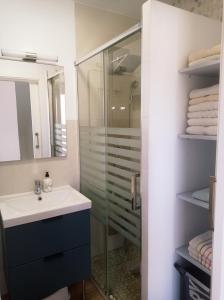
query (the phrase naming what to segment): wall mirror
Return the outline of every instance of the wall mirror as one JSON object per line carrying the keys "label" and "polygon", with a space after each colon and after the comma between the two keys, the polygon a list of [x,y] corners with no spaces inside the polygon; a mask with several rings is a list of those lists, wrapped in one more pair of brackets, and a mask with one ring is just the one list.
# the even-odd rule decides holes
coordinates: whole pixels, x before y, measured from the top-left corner
{"label": "wall mirror", "polygon": [[65,98],[64,70],[62,66],[39,64],[32,62],[27,62],[4,60],[0,60],[0,101],[1,105],[0,110],[0,162],[56,157],[63,157],[67,155],[66,128]]}

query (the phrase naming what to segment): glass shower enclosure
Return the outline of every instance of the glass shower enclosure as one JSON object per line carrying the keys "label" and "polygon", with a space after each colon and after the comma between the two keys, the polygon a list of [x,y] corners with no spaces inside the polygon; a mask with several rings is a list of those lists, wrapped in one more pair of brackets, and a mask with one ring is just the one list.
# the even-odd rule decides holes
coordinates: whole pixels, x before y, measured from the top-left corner
{"label": "glass shower enclosure", "polygon": [[140,127],[141,97],[140,93],[141,49],[141,33],[138,31],[133,34],[121,40],[94,56],[78,65],[78,92],[79,114],[80,152],[80,166],[81,176],[80,189],[82,193],[92,200],[91,221],[91,243],[92,277],[96,284],[105,296],[109,299],[137,300],[141,299],[141,276],[140,272],[141,252],[141,222],[140,181],[141,134]]}

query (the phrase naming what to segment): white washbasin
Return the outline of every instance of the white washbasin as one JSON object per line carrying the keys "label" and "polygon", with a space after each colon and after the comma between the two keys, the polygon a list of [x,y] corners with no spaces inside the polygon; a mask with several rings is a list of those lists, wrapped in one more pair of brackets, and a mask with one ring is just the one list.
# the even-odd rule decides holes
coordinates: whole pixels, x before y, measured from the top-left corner
{"label": "white washbasin", "polygon": [[[83,195],[76,190],[69,186],[61,186],[63,187],[54,188],[52,192],[48,193],[41,193],[41,195],[36,195],[32,192],[18,194],[14,194],[0,197],[0,210],[2,218],[3,224],[5,228],[28,223],[53,217],[79,211],[91,208],[91,201]],[[41,200],[37,199],[41,196]]]}

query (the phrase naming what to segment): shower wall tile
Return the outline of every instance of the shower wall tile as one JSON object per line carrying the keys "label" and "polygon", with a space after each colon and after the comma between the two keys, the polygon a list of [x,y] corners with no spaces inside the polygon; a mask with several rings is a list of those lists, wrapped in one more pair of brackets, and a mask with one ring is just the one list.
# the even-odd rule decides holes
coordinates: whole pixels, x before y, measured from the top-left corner
{"label": "shower wall tile", "polygon": [[222,17],[222,1],[220,0],[172,0],[161,0],[161,1],[174,6],[185,9],[189,11],[204,15],[213,18],[217,19],[221,19]]}

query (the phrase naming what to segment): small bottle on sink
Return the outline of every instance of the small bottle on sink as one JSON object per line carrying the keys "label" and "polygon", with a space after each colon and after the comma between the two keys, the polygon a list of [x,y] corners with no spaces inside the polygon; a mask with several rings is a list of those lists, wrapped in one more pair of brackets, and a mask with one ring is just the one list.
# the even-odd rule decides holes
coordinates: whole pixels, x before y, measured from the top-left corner
{"label": "small bottle on sink", "polygon": [[45,175],[43,182],[43,191],[46,192],[50,192],[52,191],[52,187],[53,183],[52,180],[49,175],[49,172],[46,172]]}

